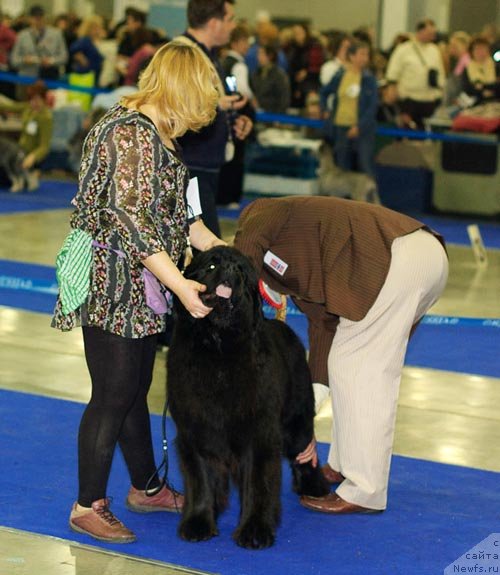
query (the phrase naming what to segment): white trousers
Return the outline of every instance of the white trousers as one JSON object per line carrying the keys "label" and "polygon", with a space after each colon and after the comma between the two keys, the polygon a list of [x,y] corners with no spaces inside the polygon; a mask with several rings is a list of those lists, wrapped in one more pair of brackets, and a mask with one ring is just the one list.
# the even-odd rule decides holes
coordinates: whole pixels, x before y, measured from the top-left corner
{"label": "white trousers", "polygon": [[422,229],[393,241],[391,263],[387,278],[375,302],[363,320],[356,322],[341,318],[328,358],[328,368],[333,416],[332,442],[328,459],[330,466],[344,475],[345,479],[335,492],[345,500],[371,509],[385,509],[400,382],[405,355],[411,328],[437,300],[444,289],[448,274],[448,261],[443,247],[435,237]]}

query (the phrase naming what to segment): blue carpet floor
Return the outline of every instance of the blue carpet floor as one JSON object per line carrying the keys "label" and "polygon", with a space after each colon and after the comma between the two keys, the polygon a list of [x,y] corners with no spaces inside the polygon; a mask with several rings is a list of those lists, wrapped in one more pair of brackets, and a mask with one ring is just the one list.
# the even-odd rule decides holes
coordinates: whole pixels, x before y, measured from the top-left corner
{"label": "blue carpet floor", "polygon": [[426,214],[415,215],[415,217],[442,235],[449,244],[465,245],[470,246],[470,242],[467,231],[467,226],[473,224],[478,225],[483,239],[484,245],[488,248],[500,249],[500,224],[488,221],[475,220],[471,218],[447,218],[443,216],[430,216]]}
{"label": "blue carpet floor", "polygon": [[[470,318],[448,318],[440,316],[426,316],[409,343],[405,360],[405,365],[494,377],[500,378],[500,321],[496,320],[491,321],[478,319],[466,321]],[[287,322],[301,338],[305,346],[308,347],[307,328],[307,321],[305,317],[300,315],[288,315]],[[434,317],[445,321],[437,324],[432,323]]]}
{"label": "blue carpet floor", "polygon": [[[268,550],[253,552],[238,548],[230,539],[237,522],[238,503],[233,493],[230,507],[219,520],[220,535],[208,542],[193,544],[183,542],[175,535],[180,516],[173,514],[140,515],[129,512],[124,505],[129,480],[121,456],[115,457],[108,494],[114,497],[113,510],[138,535],[138,541],[127,546],[96,543],[70,531],[67,522],[76,487],[76,443],[78,423],[83,409],[81,404],[14,392],[0,391],[0,432],[2,439],[0,458],[0,525],[92,544],[102,548],[227,575],[324,575],[336,574],[389,575],[425,575],[442,573],[444,568],[491,533],[498,531],[500,502],[499,474],[394,456],[390,486],[390,507],[381,515],[333,517],[308,511],[301,507],[290,489],[290,474],[284,464],[282,524],[274,547]],[[171,449],[171,479],[180,488],[182,484],[177,468],[175,450]],[[156,445],[160,445],[160,417],[153,416],[153,430]],[[321,444],[320,455],[325,461],[327,445]],[[168,437],[173,438],[175,431],[169,420]]]}
{"label": "blue carpet floor", "polygon": [[39,189],[33,192],[24,192],[13,194],[4,189],[0,189],[0,214],[25,212],[58,209],[71,208],[70,202],[75,195],[77,190],[76,184],[72,182],[41,180]]}
{"label": "blue carpet floor", "polygon": [[54,307],[58,289],[54,267],[35,264],[30,264],[7,260],[0,260],[0,305],[43,313],[51,313]]}

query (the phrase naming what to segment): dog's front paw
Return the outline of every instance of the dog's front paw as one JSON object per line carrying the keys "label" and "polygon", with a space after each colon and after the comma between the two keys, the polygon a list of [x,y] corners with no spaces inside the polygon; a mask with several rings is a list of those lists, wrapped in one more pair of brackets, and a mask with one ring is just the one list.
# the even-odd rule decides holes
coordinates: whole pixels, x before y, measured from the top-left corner
{"label": "dog's front paw", "polygon": [[218,535],[218,530],[216,524],[207,517],[199,515],[195,515],[184,518],[180,523],[178,532],[180,537],[186,541],[197,542],[207,540]]}
{"label": "dog's front paw", "polygon": [[273,527],[255,518],[251,518],[243,525],[239,526],[233,535],[235,542],[240,546],[249,549],[263,549],[272,546],[275,540],[275,531]]}

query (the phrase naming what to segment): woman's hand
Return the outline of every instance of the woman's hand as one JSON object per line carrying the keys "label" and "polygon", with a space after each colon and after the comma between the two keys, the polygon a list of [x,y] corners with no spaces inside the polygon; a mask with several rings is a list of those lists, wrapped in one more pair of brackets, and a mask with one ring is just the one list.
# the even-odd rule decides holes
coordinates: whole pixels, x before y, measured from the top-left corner
{"label": "woman's hand", "polygon": [[299,83],[303,82],[306,78],[308,74],[307,69],[300,69],[295,75],[295,81]]}
{"label": "woman's hand", "polygon": [[228,243],[224,240],[217,237],[212,241],[212,243],[205,249],[210,249],[217,246],[228,246]]}
{"label": "woman's hand", "polygon": [[213,247],[220,245],[227,245],[227,242],[219,238],[207,228],[200,218],[191,224],[189,233],[191,244],[192,246],[200,251],[205,251]]}
{"label": "woman's hand", "polygon": [[359,137],[359,130],[358,126],[354,125],[355,126],[351,126],[347,133],[347,137],[350,139],[354,139]]}
{"label": "woman's hand", "polygon": [[195,318],[204,318],[212,309],[205,306],[198,295],[206,290],[206,286],[195,281],[186,279],[179,270],[165,250],[149,256],[141,262],[161,282],[169,289],[176,294],[187,311]]}
{"label": "woman's hand", "polygon": [[78,52],[73,55],[74,60],[81,66],[84,67],[88,67],[90,63],[88,59],[83,52]]}
{"label": "woman's hand", "polygon": [[314,469],[317,465],[318,461],[316,446],[316,441],[314,437],[312,440],[306,448],[306,449],[297,455],[296,460],[299,464],[304,464],[310,461]]}
{"label": "woman's hand", "polygon": [[200,293],[206,291],[206,286],[195,281],[186,279],[182,285],[177,289],[176,294],[187,311],[195,318],[200,319],[205,317],[212,309],[204,305],[199,296]]}
{"label": "woman's hand", "polygon": [[24,169],[28,170],[32,168],[35,163],[35,157],[33,153],[29,154],[23,159],[22,164],[23,169]]}

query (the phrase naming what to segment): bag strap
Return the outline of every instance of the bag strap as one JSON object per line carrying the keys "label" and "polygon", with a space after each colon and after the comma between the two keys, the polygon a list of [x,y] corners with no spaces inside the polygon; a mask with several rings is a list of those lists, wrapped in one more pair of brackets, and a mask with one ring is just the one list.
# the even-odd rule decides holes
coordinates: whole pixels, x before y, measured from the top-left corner
{"label": "bag strap", "polygon": [[424,67],[428,68],[428,65],[425,60],[419,48],[416,43],[417,42],[412,41],[412,43],[413,47],[419,58]]}
{"label": "bag strap", "polygon": [[121,258],[125,258],[126,256],[124,252],[123,251],[114,249],[107,245],[100,243],[95,240],[92,241],[92,246],[104,249],[106,249],[115,253]]}

